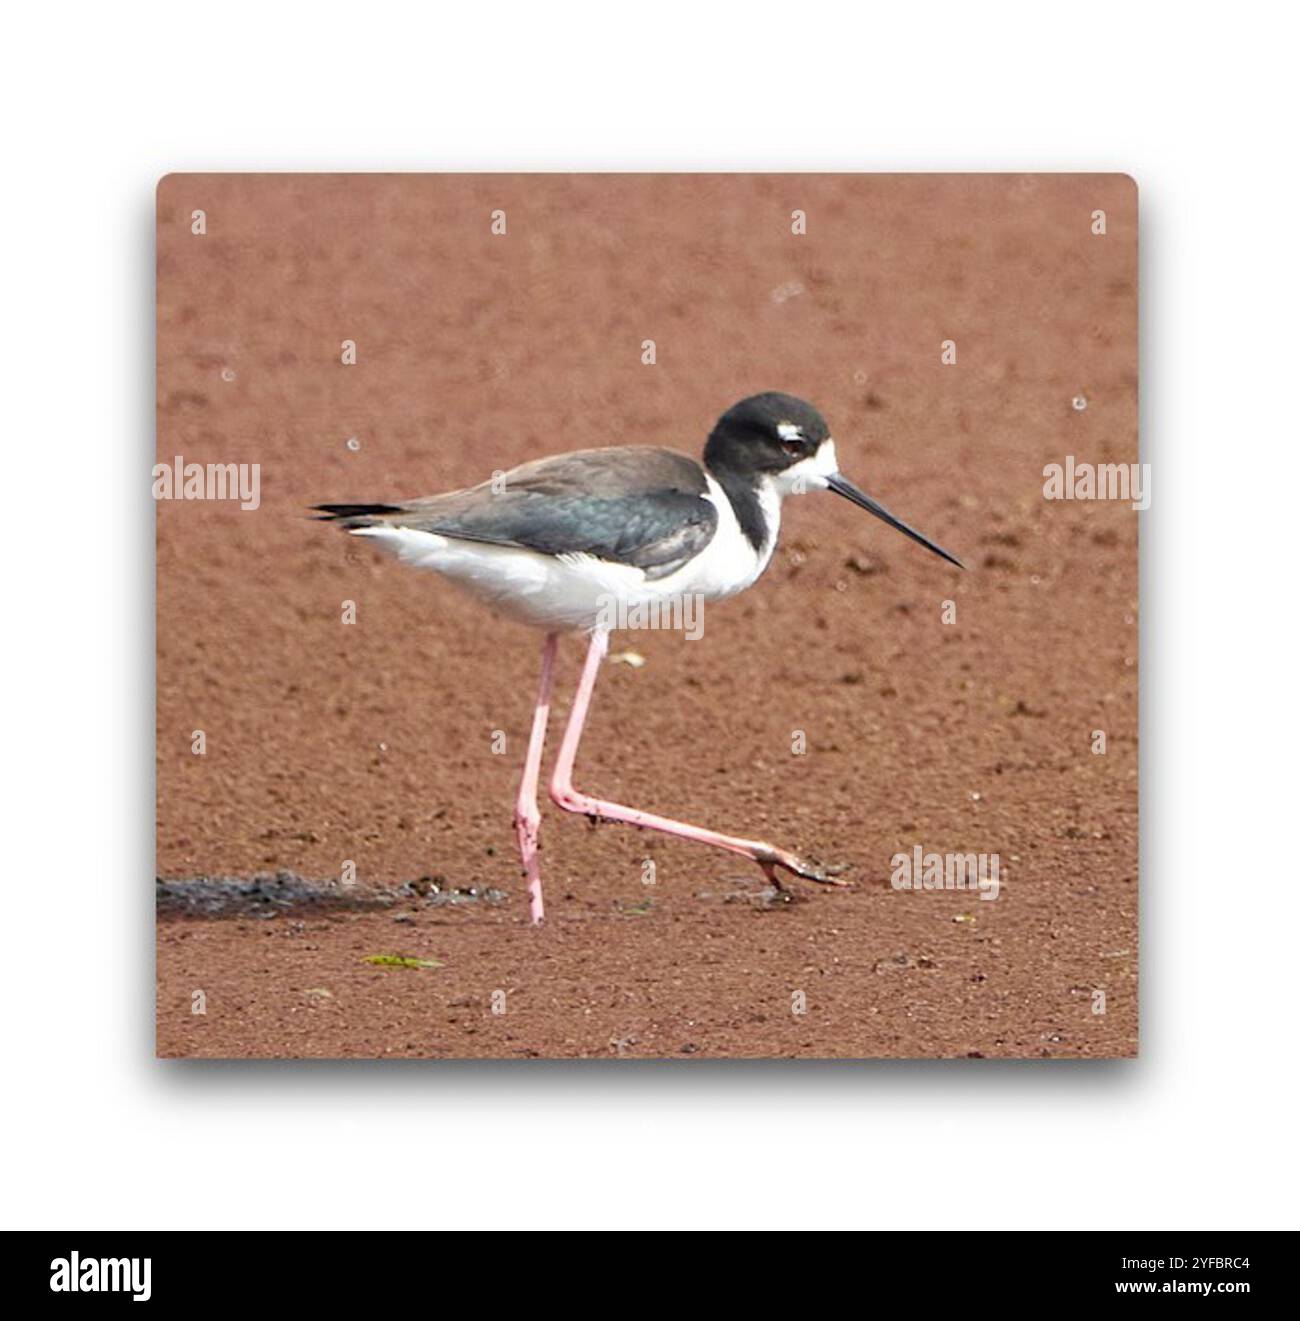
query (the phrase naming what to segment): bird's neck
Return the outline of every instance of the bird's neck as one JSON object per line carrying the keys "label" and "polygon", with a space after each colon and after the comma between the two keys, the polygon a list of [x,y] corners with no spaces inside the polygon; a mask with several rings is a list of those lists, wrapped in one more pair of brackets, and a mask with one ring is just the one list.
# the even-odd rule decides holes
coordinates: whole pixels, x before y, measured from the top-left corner
{"label": "bird's neck", "polygon": [[726,465],[709,465],[708,471],[722,489],[731,506],[742,533],[758,555],[769,553],[779,531],[780,511],[780,495],[770,483],[765,484],[752,473],[742,474],[729,469]]}

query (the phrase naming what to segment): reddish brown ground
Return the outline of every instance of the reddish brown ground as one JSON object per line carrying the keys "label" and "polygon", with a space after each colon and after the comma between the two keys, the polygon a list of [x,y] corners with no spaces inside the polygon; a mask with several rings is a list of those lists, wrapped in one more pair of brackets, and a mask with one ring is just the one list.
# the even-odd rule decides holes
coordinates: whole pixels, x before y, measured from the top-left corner
{"label": "reddish brown ground", "polygon": [[[509,893],[500,905],[276,916],[159,919],[158,1053],[168,1056],[1101,1056],[1133,1054],[1137,1041],[1137,516],[1124,504],[1044,501],[1044,463],[1136,459],[1136,190],[1122,177],[171,177],[158,194],[159,460],[261,463],[262,508],[178,502],[158,505],[158,875],[171,878],[287,871],[324,879],[354,858],[364,884],[432,875]],[[413,495],[468,484],[529,457],[607,443],[668,443],[695,453],[717,413],[741,395],[770,387],[811,398],[832,422],[846,473],[968,561],[963,575],[830,495],[790,502],[779,556],[753,591],[708,613],[704,639],[622,633],[648,664],[605,667],[579,766],[581,788],[850,863],[851,889],[804,888],[807,903],[763,906],[760,874],[725,854],[543,811],[549,924],[528,927],[510,832],[511,797],[528,729],[540,637],[491,616],[432,575],[414,573],[301,516],[309,502]],[[889,857],[914,846],[1001,854],[1003,897],[892,891]],[[385,952],[438,959],[438,969],[373,968],[362,959]],[[562,648],[560,721],[580,649]],[[358,366],[339,365],[341,340],[358,342]],[[808,212],[807,236],[789,233],[791,209]],[[488,232],[493,209],[507,210],[508,236]],[[942,339],[958,342],[957,366],[940,365]],[[641,340],[657,341],[658,365],[640,364]],[[190,235],[192,209],[207,212],[207,236]],[[342,600],[357,601],[358,624],[340,624]],[[1092,236],[1089,214],[1101,208],[1109,233]],[[806,731],[808,754],[791,755],[792,731]],[[1106,730],[1107,754],[1090,752],[1092,730]],[[206,731],[207,755],[191,755],[193,730]],[[957,601],[957,624],[940,622],[943,600]]]}

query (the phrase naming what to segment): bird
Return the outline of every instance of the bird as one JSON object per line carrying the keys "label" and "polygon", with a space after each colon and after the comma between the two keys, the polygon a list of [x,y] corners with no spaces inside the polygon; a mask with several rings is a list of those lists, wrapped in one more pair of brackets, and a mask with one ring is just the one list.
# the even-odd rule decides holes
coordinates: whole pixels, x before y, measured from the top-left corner
{"label": "bird", "polygon": [[841,496],[959,569],[963,562],[892,513],[841,473],[832,430],[816,407],[788,393],[768,391],[744,398],[723,412],[707,437],[701,461],[666,447],[634,446],[585,449],[528,461],[470,488],[383,503],[329,503],[311,506],[318,517],[391,553],[406,565],[432,570],[505,616],[544,632],[540,682],[513,820],[533,925],[544,922],[538,793],[560,635],[587,634],[590,640],[549,786],[550,799],[565,812],[651,829],[744,856],[758,864],[776,890],[783,890],[779,872],[829,885],[846,884],[799,854],[757,840],[733,836],[592,796],[574,787],[573,770],[599,668],[607,653],[611,629],[640,612],[726,599],[752,586],[771,562],[778,540],[784,498],[822,490]]}

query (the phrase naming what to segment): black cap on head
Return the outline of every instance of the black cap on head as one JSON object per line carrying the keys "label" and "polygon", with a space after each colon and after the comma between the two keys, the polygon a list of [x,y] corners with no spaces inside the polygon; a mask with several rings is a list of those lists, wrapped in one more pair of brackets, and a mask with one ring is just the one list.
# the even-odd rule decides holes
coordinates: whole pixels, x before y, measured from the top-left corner
{"label": "black cap on head", "polygon": [[736,472],[778,472],[812,455],[830,434],[828,424],[815,407],[803,400],[782,392],[766,392],[745,398],[732,406],[720,417],[709,437],[704,456],[706,467]]}

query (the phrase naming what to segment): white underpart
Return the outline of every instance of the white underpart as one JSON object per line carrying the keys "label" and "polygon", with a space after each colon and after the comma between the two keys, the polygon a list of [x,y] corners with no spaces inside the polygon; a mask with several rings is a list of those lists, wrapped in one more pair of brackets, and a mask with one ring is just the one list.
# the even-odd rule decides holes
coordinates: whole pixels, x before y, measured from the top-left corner
{"label": "white underpart", "polygon": [[[707,473],[708,493],[700,497],[715,505],[719,517],[713,537],[702,551],[676,572],[650,581],[643,570],[582,554],[549,555],[529,550],[470,541],[409,528],[381,526],[353,529],[352,535],[369,538],[410,566],[436,571],[479,600],[522,623],[554,631],[588,630],[609,616],[612,601],[621,610],[695,594],[707,601],[722,600],[752,585],[768,565],[776,544],[783,496],[804,489],[823,489],[835,469],[834,443],[828,440],[809,458],[764,483],[758,494],[770,532],[758,551],[743,534],[723,489]],[[803,484],[790,479],[799,470],[803,470]]]}

